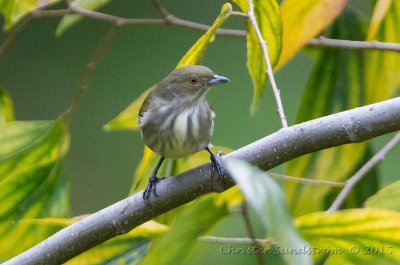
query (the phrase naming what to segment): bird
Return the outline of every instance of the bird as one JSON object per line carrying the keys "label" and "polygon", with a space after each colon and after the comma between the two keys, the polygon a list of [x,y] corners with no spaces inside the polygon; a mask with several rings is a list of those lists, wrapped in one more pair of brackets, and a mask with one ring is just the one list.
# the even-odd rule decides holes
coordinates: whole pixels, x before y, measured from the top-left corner
{"label": "bird", "polygon": [[218,174],[219,178],[223,181],[224,170],[222,164],[222,152],[213,153],[211,149],[211,137],[213,133],[215,116],[214,112],[206,99],[206,95],[210,88],[217,85],[230,82],[229,78],[215,74],[210,68],[200,65],[187,65],[174,70],[158,83],[149,93],[143,102],[138,115],[139,126],[144,144],[154,152],[160,156],[160,158],[149,178],[149,182],[143,193],[143,200],[148,201],[152,193],[157,197],[156,187],[159,182],[166,177],[157,177],[157,173],[165,159],[175,159],[189,156],[202,150],[209,152],[212,165],[212,170]]}

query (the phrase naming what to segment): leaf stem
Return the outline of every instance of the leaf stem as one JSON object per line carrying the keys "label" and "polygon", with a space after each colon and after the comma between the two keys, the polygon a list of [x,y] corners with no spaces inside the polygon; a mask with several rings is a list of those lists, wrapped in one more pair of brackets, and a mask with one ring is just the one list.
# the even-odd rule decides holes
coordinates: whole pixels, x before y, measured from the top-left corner
{"label": "leaf stem", "polygon": [[255,240],[257,243],[257,245],[262,246],[274,244],[273,240],[266,239],[252,238],[246,237],[248,238],[239,238],[223,237],[207,236],[203,236],[198,238],[199,240],[203,241],[221,243],[243,244],[254,244]]}
{"label": "leaf stem", "polygon": [[248,17],[255,31],[263,51],[264,58],[266,63],[267,70],[266,73],[274,94],[277,107],[277,111],[281,121],[282,127],[284,128],[288,127],[287,121],[284,110],[280,94],[280,91],[277,86],[275,80],[271,63],[268,52],[267,42],[264,40],[256,19],[254,11],[254,6],[252,0],[248,0],[249,9],[248,13]]}
{"label": "leaf stem", "polygon": [[114,25],[107,33],[97,48],[90,62],[87,64],[86,71],[78,87],[78,91],[75,96],[68,108],[66,112],[66,124],[69,126],[71,122],[76,111],[77,107],[83,96],[87,90],[92,79],[96,68],[98,63],[104,55],[111,41],[115,34],[117,28]]}
{"label": "leaf stem", "polygon": [[[254,231],[249,214],[247,202],[244,199],[241,205],[241,211],[244,221],[246,229],[250,239],[251,239],[252,243],[257,249],[257,250],[261,250],[263,249],[263,245],[259,243],[256,239],[255,231]],[[264,260],[262,255],[262,251],[256,251],[257,261],[259,265],[263,265],[264,264]]]}
{"label": "leaf stem", "polygon": [[400,43],[392,43],[373,41],[368,42],[364,41],[343,40],[339,39],[333,39],[322,36],[318,38],[312,39],[308,42],[308,46],[313,47],[319,47],[342,48],[346,49],[367,50],[380,50],[389,51],[400,52]]}

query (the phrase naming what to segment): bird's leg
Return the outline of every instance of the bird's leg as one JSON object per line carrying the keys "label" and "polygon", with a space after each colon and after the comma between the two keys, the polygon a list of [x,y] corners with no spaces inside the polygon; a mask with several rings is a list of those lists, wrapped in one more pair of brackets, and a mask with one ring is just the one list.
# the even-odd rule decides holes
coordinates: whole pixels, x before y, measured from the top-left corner
{"label": "bird's leg", "polygon": [[144,191],[143,195],[143,199],[146,201],[148,201],[151,195],[151,192],[153,192],[154,196],[158,196],[156,192],[156,186],[158,182],[164,179],[165,179],[165,177],[161,177],[157,178],[157,173],[163,162],[165,158],[163,157],[161,157],[153,171],[150,176],[148,185]]}
{"label": "bird's leg", "polygon": [[213,177],[216,172],[218,175],[218,176],[222,183],[224,183],[224,168],[222,164],[222,156],[225,154],[221,151],[217,152],[216,154],[212,152],[212,151],[208,145],[205,149],[205,150],[209,152],[212,165]]}

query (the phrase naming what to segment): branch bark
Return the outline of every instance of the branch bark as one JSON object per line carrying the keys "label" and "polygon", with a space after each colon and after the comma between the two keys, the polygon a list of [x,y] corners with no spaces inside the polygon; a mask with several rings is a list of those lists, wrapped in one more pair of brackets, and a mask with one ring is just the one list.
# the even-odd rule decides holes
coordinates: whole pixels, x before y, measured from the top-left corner
{"label": "branch bark", "polygon": [[[133,195],[93,214],[60,231],[32,248],[4,263],[4,265],[17,264],[60,264],[101,243],[111,238],[128,232],[137,226],[165,212],[191,201],[204,194],[212,192],[220,192],[233,186],[234,182],[228,176],[224,187],[219,183],[217,178],[212,179],[209,162],[201,166],[162,181],[157,187],[158,197],[151,197],[150,202],[145,203],[142,198],[142,192]],[[254,164],[264,170],[268,170],[296,157],[328,148],[345,144],[365,141],[374,137],[400,130],[400,97],[378,103],[327,116],[282,129],[225,156],[224,159],[234,158],[244,160]]]}

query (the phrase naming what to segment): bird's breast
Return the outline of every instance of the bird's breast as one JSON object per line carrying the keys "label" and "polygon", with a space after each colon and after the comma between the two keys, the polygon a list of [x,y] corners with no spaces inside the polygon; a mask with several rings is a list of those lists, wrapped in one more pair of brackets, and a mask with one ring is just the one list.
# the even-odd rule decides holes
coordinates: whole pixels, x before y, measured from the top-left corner
{"label": "bird's breast", "polygon": [[[214,114],[207,102],[184,108],[178,110],[172,106],[162,106],[145,114],[144,118],[147,122],[142,126],[142,134],[145,144],[154,151],[160,155],[169,158],[177,158],[187,156],[203,149],[210,143],[210,139],[213,132],[213,122]],[[150,114],[154,117],[149,117]]]}

